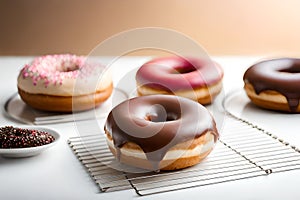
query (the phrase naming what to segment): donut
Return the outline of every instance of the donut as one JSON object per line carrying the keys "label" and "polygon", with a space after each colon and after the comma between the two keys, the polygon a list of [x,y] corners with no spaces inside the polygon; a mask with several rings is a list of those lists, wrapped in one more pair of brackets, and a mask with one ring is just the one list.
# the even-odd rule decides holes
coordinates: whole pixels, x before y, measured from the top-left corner
{"label": "donut", "polygon": [[115,157],[122,163],[136,167],[153,171],[182,169],[197,164],[207,156],[212,150],[219,136],[214,119],[206,108],[200,104],[187,98],[171,95],[147,95],[126,100],[112,109],[107,118],[104,129],[108,146]]}
{"label": "donut", "polygon": [[253,103],[258,106],[266,109],[290,113],[299,113],[300,111],[299,98],[300,100],[300,59],[294,58],[279,58],[262,61],[257,63],[248,68],[245,73],[243,78],[244,82],[244,88],[248,96]]}
{"label": "donut", "polygon": [[24,148],[40,146],[44,145],[49,144],[55,141],[55,138],[49,133],[44,131],[27,129],[19,128],[11,126],[0,127],[0,148],[6,148],[4,149],[11,148]]}
{"label": "donut", "polygon": [[[60,112],[64,112],[81,111],[91,109],[97,106],[109,98],[112,92],[113,88],[111,75],[106,71],[104,66],[95,62],[87,62],[86,57],[67,54],[60,54],[58,55],[48,55],[35,58],[30,64],[26,64],[20,72],[18,78],[18,92],[21,98],[25,103],[33,108],[45,111]],[[99,78],[99,74],[102,74],[101,81],[97,82]]]}
{"label": "donut", "polygon": [[185,58],[173,56],[174,57],[168,57],[156,58],[142,65],[138,70],[136,74],[137,93],[140,96],[155,94],[172,94],[184,97],[189,98],[202,104],[210,104],[216,96],[220,93],[222,86],[223,70],[217,63],[208,60],[196,58]]}

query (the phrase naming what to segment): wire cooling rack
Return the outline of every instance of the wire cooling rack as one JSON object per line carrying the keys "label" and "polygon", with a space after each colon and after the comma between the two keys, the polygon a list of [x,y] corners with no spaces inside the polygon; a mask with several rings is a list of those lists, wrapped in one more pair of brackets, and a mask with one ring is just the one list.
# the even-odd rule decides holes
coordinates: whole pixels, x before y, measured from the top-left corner
{"label": "wire cooling rack", "polygon": [[241,119],[229,114],[225,119],[222,135],[213,151],[207,158],[197,165],[186,169],[170,172],[162,172],[158,173],[152,172],[143,172],[121,164],[117,162],[109,150],[106,144],[104,133],[93,134],[81,137],[74,137],[69,139],[69,144],[77,157],[86,168],[88,172],[102,192],[130,189],[134,189],[138,195],[147,195],[187,188],[196,187],[262,176],[285,171],[300,169],[300,150],[272,134]]}

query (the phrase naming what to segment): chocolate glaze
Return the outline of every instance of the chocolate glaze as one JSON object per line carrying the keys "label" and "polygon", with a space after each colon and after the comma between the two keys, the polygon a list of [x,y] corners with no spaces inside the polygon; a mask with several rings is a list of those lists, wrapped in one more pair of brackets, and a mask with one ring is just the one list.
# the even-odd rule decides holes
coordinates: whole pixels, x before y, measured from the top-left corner
{"label": "chocolate glaze", "polygon": [[141,85],[146,85],[153,88],[166,90],[166,88],[171,91],[194,89],[202,87],[209,86],[216,83],[222,79],[223,75],[223,71],[218,64],[207,59],[190,58],[174,57],[167,57],[161,58],[154,59],[148,62],[141,66],[136,75],[136,81]]}
{"label": "chocolate glaze", "polygon": [[253,65],[246,71],[243,78],[245,83],[249,83],[253,86],[256,93],[258,94],[266,90],[273,90],[278,92],[285,96],[287,100],[291,112],[296,112],[297,108],[299,104],[300,94],[300,59],[292,58],[282,58],[276,59],[263,61]]}
{"label": "chocolate glaze", "polygon": [[[126,142],[133,142],[140,146],[146,155],[147,159],[151,162],[154,170],[158,170],[160,161],[161,161],[169,149],[177,144],[200,136],[208,131],[212,131],[215,136],[215,141],[219,137],[214,120],[207,109],[198,103],[188,99],[171,95],[151,95],[130,99],[116,106],[109,114],[105,126],[106,132],[110,133],[113,139],[114,145],[119,155],[120,149]],[[121,157],[117,154],[117,158]]]}

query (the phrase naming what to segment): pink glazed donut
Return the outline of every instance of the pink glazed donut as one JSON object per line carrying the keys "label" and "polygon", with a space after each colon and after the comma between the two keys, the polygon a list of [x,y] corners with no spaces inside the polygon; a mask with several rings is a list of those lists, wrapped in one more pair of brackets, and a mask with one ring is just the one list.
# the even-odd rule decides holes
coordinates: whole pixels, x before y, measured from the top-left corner
{"label": "pink glazed donut", "polygon": [[203,104],[210,104],[213,100],[220,92],[222,89],[223,70],[218,64],[212,61],[198,58],[189,58],[173,57],[156,58],[142,65],[136,74],[137,92],[139,96],[158,94],[171,94],[188,98]]}

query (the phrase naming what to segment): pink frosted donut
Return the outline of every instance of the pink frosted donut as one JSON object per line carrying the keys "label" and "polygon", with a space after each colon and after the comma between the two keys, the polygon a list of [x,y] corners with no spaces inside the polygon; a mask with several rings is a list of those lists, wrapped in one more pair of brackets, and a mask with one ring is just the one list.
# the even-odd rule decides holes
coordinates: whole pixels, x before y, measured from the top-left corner
{"label": "pink frosted donut", "polygon": [[[24,66],[18,77],[18,91],[20,96],[25,103],[34,108],[47,111],[64,112],[78,111],[90,109],[98,105],[107,99],[111,95],[112,89],[112,80],[109,72],[106,72],[104,66],[96,63],[90,63],[86,62],[86,57],[67,54],[63,54],[61,55],[48,55],[35,58],[31,63]],[[100,72],[103,74],[100,81],[98,81]]]}
{"label": "pink frosted donut", "polygon": [[155,94],[172,94],[189,98],[203,104],[207,104],[211,103],[215,96],[220,93],[222,86],[223,70],[217,63],[203,59],[193,58],[171,57],[165,57],[163,58],[157,58],[150,61],[141,66],[136,75],[137,89],[139,96]]}

